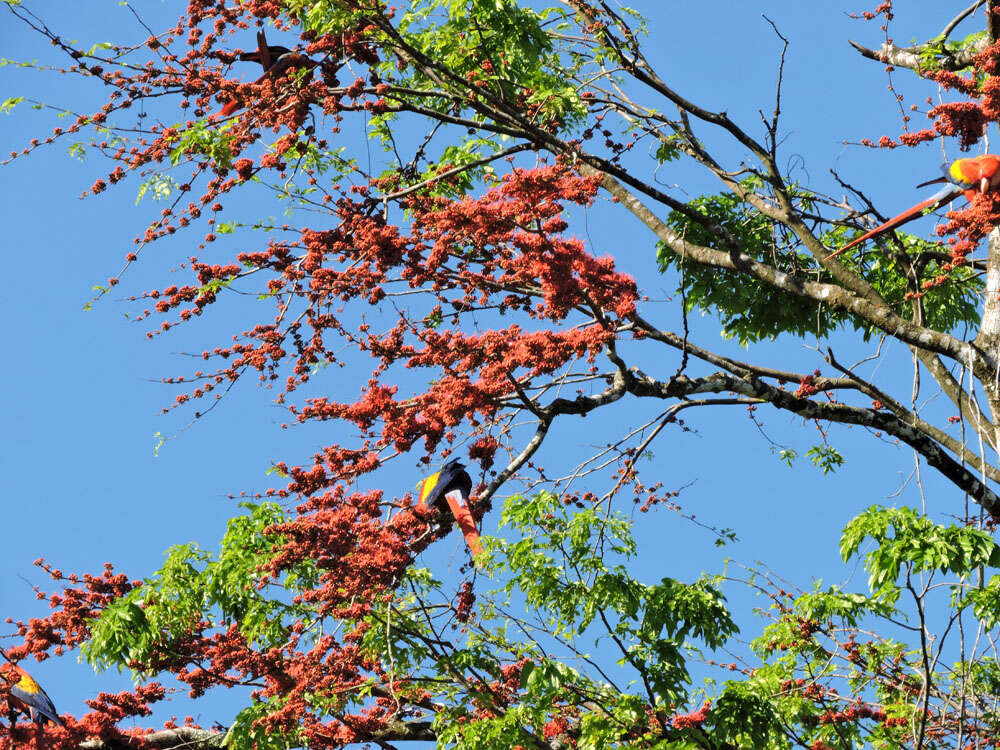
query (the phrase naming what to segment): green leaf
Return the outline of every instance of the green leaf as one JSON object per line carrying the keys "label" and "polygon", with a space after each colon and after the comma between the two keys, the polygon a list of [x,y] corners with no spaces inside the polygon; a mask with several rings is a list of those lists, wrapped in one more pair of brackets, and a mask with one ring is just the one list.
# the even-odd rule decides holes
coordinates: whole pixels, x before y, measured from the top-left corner
{"label": "green leaf", "polygon": [[9,114],[17,104],[25,101],[25,97],[12,97],[3,100],[0,104],[0,113]]}
{"label": "green leaf", "polygon": [[815,466],[819,467],[825,475],[835,470],[844,463],[845,459],[836,449],[827,444],[823,444],[812,447],[807,453],[807,455]]}

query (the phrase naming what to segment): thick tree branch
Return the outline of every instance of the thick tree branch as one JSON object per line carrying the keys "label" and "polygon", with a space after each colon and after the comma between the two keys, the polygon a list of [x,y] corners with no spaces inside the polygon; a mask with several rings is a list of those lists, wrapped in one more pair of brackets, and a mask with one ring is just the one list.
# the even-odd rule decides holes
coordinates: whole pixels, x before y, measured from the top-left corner
{"label": "thick tree branch", "polygon": [[206,750],[226,747],[227,733],[188,727],[178,727],[174,729],[163,730],[135,738],[134,742],[129,739],[107,740],[89,740],[79,744],[80,750],[124,750],[124,748],[143,746],[163,750],[169,750],[173,748],[189,750]]}
{"label": "thick tree branch", "polygon": [[986,464],[984,457],[975,453],[947,433],[922,419],[914,412],[907,409],[900,403],[880,389],[865,381],[837,362],[831,351],[826,360],[834,367],[856,381],[859,389],[874,399],[879,401],[902,420],[930,437],[945,447],[962,460],[983,472],[993,481],[1000,482],[1000,468]]}
{"label": "thick tree branch", "polygon": [[602,185],[659,238],[681,257],[702,265],[743,273],[789,294],[810,299],[855,315],[901,341],[919,348],[942,354],[965,364],[972,362],[978,376],[990,371],[996,364],[993,356],[985,356],[971,345],[944,333],[915,324],[901,317],[883,302],[879,304],[837,285],[811,281],[780,271],[741,252],[725,252],[690,243],[671,229],[634,195],[609,175],[603,175]]}
{"label": "thick tree branch", "polygon": [[[1000,482],[1000,469],[991,465],[985,465],[983,457],[973,452],[942,430],[928,423],[880,389],[860,378],[839,364],[831,354],[828,358],[829,363],[849,377],[843,378],[815,377],[811,384],[817,391],[824,391],[850,389],[861,391],[873,399],[880,401],[901,419],[937,441],[962,460],[982,470],[993,481]],[[697,346],[670,331],[658,330],[637,316],[641,327],[649,337],[679,349],[684,348],[692,355],[741,377],[751,376],[766,377],[793,383],[803,380],[803,374],[777,370],[726,358]],[[977,405],[970,405],[967,401],[969,425],[978,430],[992,447],[992,427],[981,413]]]}
{"label": "thick tree branch", "polygon": [[628,382],[628,392],[641,397],[672,398],[702,393],[733,392],[760,399],[780,409],[793,412],[805,418],[859,425],[888,433],[915,449],[927,462],[973,498],[995,519],[1000,520],[1000,497],[951,456],[934,440],[917,428],[905,422],[894,414],[837,403],[826,403],[798,397],[788,391],[764,383],[756,378],[740,378],[722,373],[716,373],[708,377],[692,379],[681,376],[668,382],[656,381],[640,373],[633,373]]}
{"label": "thick tree branch", "polygon": [[[989,235],[985,296],[980,328],[976,338],[976,343],[979,348],[995,357],[1000,355],[1000,228],[994,228]],[[1000,417],[1000,372],[994,372],[993,377],[982,380],[995,424]],[[991,434],[992,439],[991,444],[995,446],[1000,442],[1000,438],[994,430]]]}
{"label": "thick tree branch", "polygon": [[938,36],[942,39],[947,39],[955,29],[960,24],[982,6],[985,0],[977,0],[953,18],[944,28]]}
{"label": "thick tree branch", "polygon": [[[917,71],[922,67],[926,67],[927,63],[921,60],[920,54],[930,45],[927,44],[910,47],[898,47],[891,43],[884,43],[879,50],[870,49],[852,40],[847,40],[863,57],[900,68],[904,68]],[[934,68],[949,71],[956,71],[961,70],[971,65],[974,56],[983,50],[988,42],[984,38],[957,52],[941,55],[934,63]]]}
{"label": "thick tree branch", "polygon": [[996,429],[976,402],[955,378],[941,359],[935,353],[913,347],[920,361],[929,371],[943,391],[958,409],[963,419],[975,428],[991,448],[997,449]]}
{"label": "thick tree branch", "polygon": [[[232,747],[228,742],[228,733],[188,727],[179,727],[174,729],[164,730],[145,735],[140,738],[111,740],[89,740],[79,744],[80,750],[126,750],[130,748],[142,746],[159,750],[213,750]],[[430,721],[397,721],[389,723],[385,729],[371,734],[368,740],[378,743],[419,741],[424,742],[434,742],[437,738]]]}
{"label": "thick tree branch", "polygon": [[[921,428],[925,426],[907,411],[904,415],[832,402],[820,402],[801,397],[780,387],[768,385],[755,375],[739,376],[722,372],[693,379],[681,374],[666,381],[657,381],[634,368],[626,369],[621,365],[609,387],[595,396],[579,396],[574,399],[557,398],[544,407],[534,406],[540,417],[540,430],[515,462],[523,463],[540,445],[551,422],[560,414],[585,416],[591,411],[618,400],[628,393],[637,396],[663,399],[688,397],[699,394],[730,392],[753,398],[806,418],[862,426],[888,433],[915,449],[925,460],[984,507],[993,518],[1000,520],[1000,496],[946,452],[945,448]],[[981,463],[981,459],[968,452],[948,438],[953,449],[974,465]],[[491,485],[487,493],[492,494],[496,488]],[[509,476],[516,468],[503,476]]]}

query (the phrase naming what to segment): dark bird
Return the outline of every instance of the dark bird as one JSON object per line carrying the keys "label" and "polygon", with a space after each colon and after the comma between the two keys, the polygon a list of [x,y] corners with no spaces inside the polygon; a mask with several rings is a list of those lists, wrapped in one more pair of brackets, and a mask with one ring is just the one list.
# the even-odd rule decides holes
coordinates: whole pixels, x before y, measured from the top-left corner
{"label": "dark bird", "polygon": [[463,464],[456,458],[445,464],[440,470],[421,482],[418,491],[418,505],[426,505],[437,508],[441,513],[450,512],[461,529],[470,550],[475,556],[481,553],[480,536],[476,528],[475,521],[468,507],[468,502],[472,488],[472,481]]}
{"label": "dark bird", "polygon": [[257,33],[258,49],[250,52],[242,52],[237,56],[240,61],[259,62],[266,73],[271,68],[273,63],[283,55],[290,53],[292,50],[286,47],[278,45],[268,45],[266,39],[265,33],[261,31]]}
{"label": "dark bird", "polygon": [[[265,72],[253,83],[258,84],[269,78],[276,78],[289,70],[296,69],[308,69],[310,72],[319,64],[304,55],[296,51],[280,45],[268,45],[265,34],[261,31],[257,33],[258,47],[256,51],[239,53],[238,59],[242,61],[248,61],[260,63]],[[225,104],[217,117],[227,117],[241,108],[242,104],[238,99],[233,99]]]}

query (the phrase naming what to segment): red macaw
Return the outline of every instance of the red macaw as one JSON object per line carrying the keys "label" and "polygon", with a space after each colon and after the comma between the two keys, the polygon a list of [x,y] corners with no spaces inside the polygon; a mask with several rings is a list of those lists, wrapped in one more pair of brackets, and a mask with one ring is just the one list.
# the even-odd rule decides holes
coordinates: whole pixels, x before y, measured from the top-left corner
{"label": "red macaw", "polygon": [[826,258],[828,260],[865,241],[920,217],[926,211],[933,211],[963,194],[971,202],[977,194],[985,193],[1000,187],[1000,155],[985,154],[978,157],[959,159],[943,167],[944,176],[918,185],[920,187],[941,182],[949,182],[947,186],[931,197],[857,238]]}
{"label": "red macaw", "polygon": [[468,547],[474,556],[481,553],[480,536],[476,528],[475,521],[468,507],[468,499],[471,493],[472,481],[463,464],[455,458],[445,464],[440,470],[421,482],[418,491],[418,504],[433,506],[444,512],[442,500],[446,501],[447,506],[461,529]]}
{"label": "red macaw", "polygon": [[[265,71],[254,83],[260,83],[269,77],[275,78],[291,68],[315,67],[317,63],[297,52],[286,47],[278,45],[267,45],[265,33],[262,31],[257,33],[258,51],[239,53],[238,60],[245,61],[259,62]],[[216,117],[227,117],[237,111],[242,105],[239,100],[233,99],[225,105]]]}
{"label": "red macaw", "polygon": [[47,720],[64,727],[66,723],[60,718],[50,698],[36,681],[24,670],[12,662],[4,651],[0,648],[0,655],[12,665],[19,675],[19,681],[8,688],[9,695],[25,706],[31,720],[40,725]]}
{"label": "red macaw", "polygon": [[286,47],[278,45],[268,45],[264,31],[260,31],[257,35],[258,47],[257,51],[247,52],[242,52],[236,57],[241,61],[246,61],[259,62],[266,73],[269,70],[274,62],[283,55],[290,53],[292,50]]}

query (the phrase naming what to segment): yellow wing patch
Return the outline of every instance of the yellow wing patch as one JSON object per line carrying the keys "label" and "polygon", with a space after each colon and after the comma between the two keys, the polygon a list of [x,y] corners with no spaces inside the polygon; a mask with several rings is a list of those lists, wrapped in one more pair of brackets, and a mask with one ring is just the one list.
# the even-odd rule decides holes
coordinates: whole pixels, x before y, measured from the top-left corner
{"label": "yellow wing patch", "polygon": [[963,173],[962,168],[963,162],[968,161],[967,159],[959,159],[950,164],[949,172],[953,179],[960,184],[970,184],[970,181],[967,176]]}
{"label": "yellow wing patch", "polygon": [[418,495],[418,504],[424,504],[429,495],[432,493],[437,484],[440,477],[440,470],[426,479],[421,483]]}

